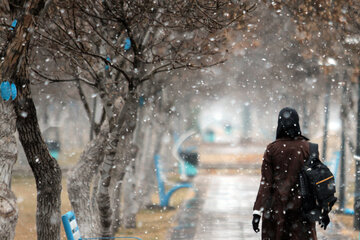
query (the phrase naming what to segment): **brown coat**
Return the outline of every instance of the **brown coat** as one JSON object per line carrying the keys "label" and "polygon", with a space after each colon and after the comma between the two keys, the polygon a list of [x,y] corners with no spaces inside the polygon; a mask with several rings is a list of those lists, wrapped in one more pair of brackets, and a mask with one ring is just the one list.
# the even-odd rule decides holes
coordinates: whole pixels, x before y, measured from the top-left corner
{"label": "brown coat", "polygon": [[301,200],[299,188],[299,173],[305,161],[309,156],[309,144],[302,136],[295,139],[279,139],[268,145],[263,157],[262,170],[262,177],[257,197],[254,206],[254,210],[263,211],[262,222],[262,240],[317,240],[316,236],[315,223],[308,222],[303,218],[300,210],[301,204]]}

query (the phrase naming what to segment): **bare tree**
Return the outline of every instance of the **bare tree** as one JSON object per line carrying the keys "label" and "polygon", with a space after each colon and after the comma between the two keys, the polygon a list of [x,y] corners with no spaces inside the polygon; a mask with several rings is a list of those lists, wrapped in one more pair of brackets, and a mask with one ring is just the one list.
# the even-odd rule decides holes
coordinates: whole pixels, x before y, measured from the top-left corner
{"label": "bare tree", "polygon": [[[87,237],[96,235],[88,222],[94,216],[95,225],[99,221],[101,236],[113,236],[111,225],[113,220],[110,200],[113,189],[109,189],[113,168],[116,164],[116,150],[122,138],[132,138],[132,129],[135,127],[139,93],[138,86],[151,79],[157,74],[163,72],[168,73],[177,69],[199,69],[212,66],[225,61],[225,57],[219,46],[226,41],[225,33],[227,28],[242,24],[246,13],[252,9],[244,4],[227,0],[209,1],[137,1],[127,2],[82,0],[76,2],[58,1],[49,12],[49,19],[37,33],[38,41],[45,44],[39,46],[40,51],[61,64],[51,74],[33,68],[34,76],[51,81],[78,81],[94,87],[98,92],[104,106],[109,129],[102,154],[97,155],[100,159],[91,164],[83,164],[85,159],[89,160],[94,158],[84,154],[77,165],[70,174],[69,183],[69,194],[83,235]],[[100,174],[99,182],[94,184],[97,194],[97,210],[88,211],[93,204],[84,205],[80,203],[88,201],[79,199],[79,195],[90,200],[90,184],[85,184],[86,189],[75,186],[85,181],[92,181],[86,173],[93,172],[83,169],[94,165],[92,169]],[[95,139],[91,146],[95,148],[100,147],[94,145]],[[128,141],[129,145],[134,141]]]}
{"label": "bare tree", "polygon": [[[29,79],[27,73],[26,55],[32,38],[37,19],[46,11],[49,1],[34,0],[30,1],[5,2],[5,7],[4,11],[11,11],[12,17],[16,17],[18,22],[16,27],[11,27],[9,37],[1,55],[4,56],[4,60],[1,64],[1,82],[8,81],[13,83],[17,86],[18,92],[18,96],[13,103],[15,113],[13,109],[11,103],[2,103],[6,114],[3,115],[13,116],[6,121],[11,124],[15,124],[15,115],[16,117],[16,126],[19,132],[20,139],[35,177],[37,186],[37,229],[38,239],[60,239],[60,203],[61,181],[61,171],[55,159],[51,157],[42,137],[37,120],[35,107],[31,97],[29,86]],[[3,222],[3,230],[5,230],[1,236],[2,239],[12,239],[14,236],[14,229],[17,217],[17,211],[15,203],[15,198],[9,188],[12,166],[16,159],[14,148],[14,138],[6,135],[3,136],[10,138],[1,145],[6,148],[6,142],[10,143],[7,149],[12,149],[8,154],[8,160],[13,161],[12,164],[2,169],[9,171],[7,176],[8,180],[3,179],[4,186],[3,190],[7,192],[5,200],[8,212],[3,214],[8,220]],[[7,126],[11,131],[15,131],[14,126]]]}

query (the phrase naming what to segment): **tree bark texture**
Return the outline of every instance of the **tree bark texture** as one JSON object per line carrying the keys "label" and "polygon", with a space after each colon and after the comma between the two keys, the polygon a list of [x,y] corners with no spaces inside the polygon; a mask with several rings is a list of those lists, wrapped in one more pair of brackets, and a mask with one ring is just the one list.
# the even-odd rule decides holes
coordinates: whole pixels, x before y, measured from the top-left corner
{"label": "tree bark texture", "polygon": [[18,96],[13,102],[15,109],[17,119],[16,124],[19,134],[19,138],[35,178],[37,190],[37,208],[36,213],[37,237],[42,240],[49,239],[60,239],[61,199],[61,181],[62,177],[61,170],[56,160],[49,153],[46,143],[42,137],[37,117],[35,106],[31,96],[30,86],[30,81],[28,77],[26,61],[22,61],[19,69],[13,79],[16,85],[22,87],[18,89]]}
{"label": "tree bark texture", "polygon": [[145,114],[144,118],[151,119],[150,121],[145,124],[143,128],[145,131],[143,145],[139,148],[144,151],[142,151],[140,160],[136,164],[137,188],[137,194],[135,207],[132,212],[138,212],[142,207],[152,203],[151,198],[152,194],[156,188],[156,182],[157,184],[154,161],[154,156],[156,153],[160,153],[161,149],[162,137],[165,131],[164,124],[165,119],[164,118],[166,113],[163,112],[162,96],[162,91],[154,89],[153,92],[156,100],[150,103]]}
{"label": "tree bark texture", "polygon": [[112,223],[112,229],[113,233],[116,233],[121,226],[122,225],[121,216],[121,195],[122,191],[121,184],[122,186],[121,181],[115,183],[114,191],[113,196],[113,207],[114,211]]}
{"label": "tree bark texture", "polygon": [[48,0],[31,0],[26,3],[26,8],[24,14],[18,19],[18,23],[16,28],[16,32],[14,36],[10,41],[6,49],[5,58],[1,68],[2,74],[2,80],[11,80],[17,73],[18,68],[23,60],[26,54],[27,49],[29,46],[34,30],[36,17],[41,16],[46,9],[46,7],[50,1]]}
{"label": "tree bark texture", "polygon": [[16,225],[18,217],[18,210],[17,205],[16,198],[10,187],[12,170],[15,163],[17,159],[17,147],[15,135],[16,128],[15,113],[11,104],[0,100],[0,170],[0,239],[14,239]]}
{"label": "tree bark texture", "polygon": [[[119,140],[116,140],[117,134],[119,134],[119,128],[125,121],[126,111],[122,111],[125,107],[121,97],[116,101],[112,101],[108,98],[104,89],[101,89],[100,93],[109,123],[101,132],[86,148],[81,156],[79,161],[73,170],[69,172],[68,181],[67,181],[69,197],[72,207],[76,215],[82,237],[99,237],[101,234],[101,220],[99,208],[104,204],[111,206],[111,202],[110,195],[99,205],[98,199],[99,191],[102,187],[101,181],[105,180],[98,173],[107,155],[106,154],[111,154],[110,158],[115,157],[116,151],[118,149],[112,147],[117,145]],[[111,178],[109,178],[109,184]]]}
{"label": "tree bark texture", "polygon": [[[117,155],[118,155],[117,160],[115,167],[112,172],[112,181],[113,183],[111,187],[113,193],[111,194],[112,198],[112,204],[114,211],[114,216],[112,222],[113,235],[115,234],[120,226],[122,222],[121,215],[121,195],[123,183],[124,184],[130,183],[129,184],[133,183],[132,179],[125,179],[126,174],[133,169],[134,163],[138,150],[137,146],[133,142],[133,136],[134,136],[132,131],[127,131],[124,136],[124,140],[120,142]],[[126,204],[128,203],[124,200],[124,206],[127,208],[132,206]],[[126,132],[129,128],[123,128]],[[124,199],[127,197],[128,196],[124,195]],[[128,194],[133,195],[133,192]],[[129,192],[123,192],[127,194]]]}
{"label": "tree bark texture", "polygon": [[[110,206],[112,206],[112,215],[111,226],[112,236],[116,233],[121,224],[120,214],[121,198],[121,187],[124,179],[125,171],[126,166],[123,166],[128,159],[129,151],[123,151],[123,149],[130,150],[130,142],[131,138],[126,136],[128,135],[124,131],[124,127],[122,130],[122,134],[125,134],[123,139],[118,142],[117,152],[115,156],[114,165],[111,171],[111,179],[109,188],[110,202]],[[101,175],[98,176],[101,177]]]}
{"label": "tree bark texture", "polygon": [[157,135],[153,128],[153,125],[149,123],[149,124],[145,125],[145,130],[144,141],[143,146],[139,147],[142,152],[141,156],[138,159],[136,163],[136,188],[137,188],[136,192],[137,196],[136,197],[135,208],[133,211],[137,213],[142,207],[147,205],[151,203],[151,196],[153,192],[154,188],[155,181],[154,162],[153,155],[155,151],[155,144],[152,144],[157,140]]}
{"label": "tree bark texture", "polygon": [[[2,212],[1,222],[0,239],[12,239],[14,236],[15,227],[17,219],[17,210],[15,196],[11,191],[9,186],[10,182],[12,167],[16,159],[16,146],[15,139],[13,135],[17,126],[23,146],[26,141],[30,142],[34,140],[41,140],[40,130],[38,128],[36,116],[36,112],[32,112],[35,108],[32,101],[24,101],[28,104],[26,110],[30,110],[28,115],[31,122],[35,117],[36,125],[33,121],[25,126],[15,122],[16,117],[12,106],[8,103],[1,103],[2,120],[0,125],[7,129],[1,135],[0,141],[1,149],[1,156],[7,157],[2,162],[1,171],[4,176],[8,174],[5,179],[1,179],[1,187],[0,194],[2,201],[0,212]],[[46,7],[47,1],[41,0],[34,0],[26,2],[25,11],[19,15],[17,27],[14,34],[10,36],[5,52],[4,58],[1,64],[0,73],[0,82],[7,81],[16,83],[18,91],[21,95],[23,84],[20,82],[16,82],[20,75],[24,75],[25,69],[25,58],[33,33],[36,18],[41,15]],[[37,187],[41,187],[38,191],[38,211],[40,206],[47,205],[43,212],[37,212],[38,220],[45,216],[44,223],[41,227],[37,220],[38,239],[53,239],[55,240],[60,238],[60,214],[56,215],[59,210],[55,211],[48,211],[46,210],[60,207],[60,201],[58,206],[57,201],[51,202],[41,202],[45,193],[47,200],[51,200],[52,194],[47,187],[49,183],[56,182],[56,177],[51,180],[44,176],[44,178],[37,178],[45,181],[40,184],[37,181]],[[42,153],[36,157],[40,160],[46,155],[47,148],[43,149],[41,141],[36,143],[36,146],[33,146],[31,150],[24,147],[26,153]],[[54,167],[54,165],[50,166],[45,166],[46,162],[42,163],[46,169]],[[20,132],[20,130],[30,131],[22,136],[25,132]],[[54,208],[48,205],[55,202]],[[50,178],[55,177],[50,175]],[[18,95],[17,101],[20,97]],[[61,181],[61,172],[60,177]]]}
{"label": "tree bark texture", "polygon": [[[96,236],[99,236],[99,232],[100,226],[98,214],[97,195],[98,191],[98,184],[100,177],[100,176],[97,169],[97,173],[95,176],[93,180],[91,198],[91,204],[92,210],[91,208],[93,223],[93,231],[96,232]],[[104,156],[100,159],[103,160]],[[100,162],[99,166],[102,164]],[[99,169],[99,167],[97,168]]]}
{"label": "tree bark texture", "polygon": [[[99,228],[96,222],[97,220],[97,209],[95,209],[96,213],[92,207],[91,198],[91,189],[92,183],[97,186],[98,181],[93,183],[94,178],[97,174],[100,166],[104,157],[104,149],[109,131],[108,124],[101,131],[99,135],[87,145],[78,162],[74,168],[68,173],[67,185],[69,198],[73,209],[74,210],[82,237],[95,237]],[[92,190],[96,192],[96,189]]]}
{"label": "tree bark texture", "polygon": [[[98,190],[97,200],[99,212],[100,220],[100,233],[101,237],[111,237],[113,233],[111,225],[112,225],[112,212],[113,210],[111,204],[110,192],[111,172],[115,164],[117,148],[120,140],[124,140],[130,134],[132,135],[136,125],[137,105],[136,93],[130,93],[128,98],[125,103],[125,104],[120,113],[115,125],[116,127],[111,130],[108,137],[105,147],[105,157],[100,169],[100,178]],[[127,160],[125,161],[121,161],[123,172],[129,161]],[[122,169],[117,169],[118,172]]]}
{"label": "tree bark texture", "polygon": [[19,133],[19,137],[30,166],[33,172],[36,181],[37,193],[37,207],[36,214],[37,236],[39,240],[60,239],[61,199],[61,181],[62,177],[61,170],[56,160],[51,156],[43,139],[41,133],[37,118],[35,106],[30,94],[29,81],[24,84],[24,78],[20,78],[16,80],[17,86],[24,86],[19,91],[19,95],[14,103],[17,117],[16,125]]}
{"label": "tree bark texture", "polygon": [[[142,204],[143,196],[143,192],[146,188],[148,183],[145,179],[147,178],[143,169],[149,168],[148,169],[149,172],[150,165],[146,164],[149,163],[144,161],[149,159],[145,157],[149,154],[151,154],[151,150],[152,146],[151,147],[152,133],[151,124],[148,122],[142,123],[141,132],[138,139],[136,143],[139,148],[139,152],[136,159],[135,164],[135,169],[136,173],[135,178],[135,198],[137,200],[131,203],[133,206],[130,208],[127,207],[123,209],[123,221],[126,222],[126,221],[131,222],[131,219],[135,220],[135,215],[139,210]],[[124,192],[124,197],[126,194]],[[124,205],[125,207],[125,202]]]}
{"label": "tree bark texture", "polygon": [[[155,142],[156,142],[159,136],[159,131],[164,131],[164,129],[156,129],[156,126],[158,126],[157,119],[153,116],[159,114],[157,107],[158,103],[154,103],[153,101],[149,101],[144,107],[142,114],[142,119],[140,119],[141,123],[138,130],[139,132],[136,142],[139,148],[139,153],[135,162],[136,192],[135,201],[131,203],[134,205],[130,208],[128,207],[124,209],[124,221],[127,221],[130,226],[131,221],[136,221],[135,216],[138,211],[143,207],[147,205],[152,204],[151,199],[152,194],[156,186],[156,174],[154,170],[155,166],[154,165]],[[128,195],[125,192],[124,195]],[[154,89],[151,91],[154,92]]]}
{"label": "tree bark texture", "polygon": [[136,215],[138,211],[137,203],[138,201],[137,183],[136,166],[138,161],[140,160],[143,153],[144,133],[144,127],[146,127],[146,121],[144,117],[147,110],[146,104],[141,105],[143,106],[138,107],[137,122],[134,132],[133,142],[137,149],[136,154],[133,158],[126,172],[123,187],[118,189],[120,192],[122,188],[124,193],[123,195],[124,207],[121,211],[122,212],[121,221],[125,228],[136,228]]}
{"label": "tree bark texture", "polygon": [[137,209],[135,205],[136,203],[136,184],[135,179],[136,181],[135,168],[135,161],[132,161],[127,169],[126,174],[124,178],[123,190],[124,194],[123,196],[124,202],[124,209],[122,217],[124,227],[128,229],[131,228],[136,228],[136,219]]}

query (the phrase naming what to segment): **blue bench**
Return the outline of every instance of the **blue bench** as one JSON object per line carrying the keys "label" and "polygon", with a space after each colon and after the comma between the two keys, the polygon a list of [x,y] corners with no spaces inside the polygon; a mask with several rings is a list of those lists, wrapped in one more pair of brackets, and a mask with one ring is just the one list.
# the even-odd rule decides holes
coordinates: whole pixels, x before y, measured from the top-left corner
{"label": "blue bench", "polygon": [[113,237],[93,238],[82,238],[80,234],[79,228],[74,214],[72,211],[70,211],[68,212],[62,216],[62,220],[65,232],[68,240],[80,240],[99,239],[130,239],[143,240],[137,237]]}
{"label": "blue bench", "polygon": [[181,183],[179,183],[175,185],[167,192],[166,193],[165,185],[162,174],[163,174],[160,162],[160,155],[157,153],[154,157],[156,171],[156,175],[158,183],[158,190],[160,201],[160,206],[163,207],[168,207],[170,199],[173,193],[182,188],[191,188],[193,187],[192,183],[187,182]]}

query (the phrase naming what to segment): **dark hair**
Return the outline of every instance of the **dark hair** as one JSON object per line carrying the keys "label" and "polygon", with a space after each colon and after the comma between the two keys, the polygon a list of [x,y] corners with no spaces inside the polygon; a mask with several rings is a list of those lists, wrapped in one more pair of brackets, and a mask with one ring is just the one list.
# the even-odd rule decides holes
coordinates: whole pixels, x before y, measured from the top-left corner
{"label": "dark hair", "polygon": [[[276,139],[285,138],[294,138],[300,136],[302,136],[299,121],[299,116],[296,110],[292,108],[287,107],[285,108],[284,108],[280,111],[278,119],[278,123],[276,135]],[[308,140],[305,136],[304,138]]]}

